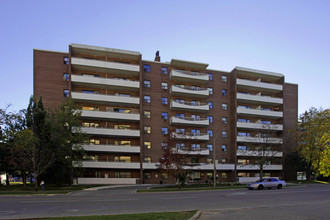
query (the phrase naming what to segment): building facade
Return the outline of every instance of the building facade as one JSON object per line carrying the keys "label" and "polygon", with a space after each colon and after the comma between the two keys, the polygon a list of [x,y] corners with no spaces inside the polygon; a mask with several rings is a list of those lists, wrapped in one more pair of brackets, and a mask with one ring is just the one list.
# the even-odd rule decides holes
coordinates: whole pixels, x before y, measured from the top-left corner
{"label": "building facade", "polygon": [[[169,62],[161,62],[158,51],[154,61],[143,60],[140,52],[77,44],[70,44],[68,53],[34,49],[34,94],[36,98],[42,97],[46,109],[53,110],[63,103],[69,97],[73,99],[81,111],[82,129],[90,138],[89,143],[82,146],[86,151],[86,156],[83,160],[84,173],[76,178],[78,184],[108,184],[171,183],[175,181],[173,177],[157,169],[157,165],[169,140],[176,144],[177,154],[185,154],[190,163],[199,165],[193,167],[190,176],[190,181],[205,182],[213,175],[213,157],[219,182],[228,182],[250,180],[259,176],[259,159],[271,156],[272,160],[266,161],[263,172],[265,176],[283,177],[283,159],[291,147],[291,138],[289,130],[294,126],[297,118],[298,85],[286,83],[282,74],[239,67],[236,67],[230,72],[207,69],[209,64],[173,59]],[[184,135],[184,139],[177,137]]]}

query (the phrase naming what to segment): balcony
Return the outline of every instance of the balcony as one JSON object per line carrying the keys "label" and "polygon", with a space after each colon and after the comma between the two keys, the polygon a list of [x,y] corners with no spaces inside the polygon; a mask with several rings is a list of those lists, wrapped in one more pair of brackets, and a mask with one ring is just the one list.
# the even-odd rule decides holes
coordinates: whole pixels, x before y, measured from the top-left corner
{"label": "balcony", "polygon": [[241,122],[237,122],[237,128],[240,128],[248,130],[267,130],[278,131],[282,131],[283,129],[283,125],[281,124],[267,124],[253,123]]}
{"label": "balcony", "polygon": [[258,81],[255,81],[243,79],[237,79],[236,81],[238,90],[239,89],[246,89],[252,91],[262,92],[273,93],[278,93],[283,91],[283,86],[278,84],[267,83]]}
{"label": "balcony", "polygon": [[254,104],[267,105],[278,106],[283,104],[283,99],[281,98],[275,98],[264,96],[258,95],[254,95],[237,93],[237,101],[240,103],[247,103]]}
{"label": "balcony", "polygon": [[126,129],[128,130],[122,129],[103,128],[84,127],[81,127],[81,131],[89,135],[103,136],[116,137],[127,137],[136,138],[140,137],[140,130]]}
{"label": "balcony", "polygon": [[[260,170],[259,166],[257,165],[243,165],[237,164],[237,170]],[[263,169],[264,170],[283,170],[283,165],[265,165]]]}
{"label": "balcony", "polygon": [[241,136],[237,136],[237,142],[255,143],[266,144],[281,144],[283,143],[283,139],[281,138],[273,138],[261,137],[257,137]]}
{"label": "balcony", "polygon": [[83,149],[86,151],[93,152],[108,152],[125,153],[130,153],[139,154],[140,152],[140,146],[130,146],[112,145],[83,145]]}
{"label": "balcony", "polygon": [[140,121],[140,114],[128,113],[111,112],[105,111],[96,111],[80,110],[81,114],[81,118],[85,119],[98,120],[120,121],[129,121],[136,122]]}
{"label": "balcony", "polygon": [[76,92],[71,92],[71,95],[72,99],[79,101],[90,103],[106,104],[110,104],[116,106],[120,105],[121,106],[139,106],[140,102],[140,99],[136,97],[115,96],[113,95],[93,94]]}
{"label": "balcony", "polygon": [[195,150],[191,150],[177,149],[173,149],[172,153],[175,154],[193,155],[195,155],[208,156],[210,153],[209,149]]}
{"label": "balcony", "polygon": [[236,152],[236,156],[243,156],[247,157],[251,156],[252,157],[259,157],[257,156],[264,157],[282,157],[283,155],[283,153],[282,152],[274,151],[247,151],[239,150]]}
{"label": "balcony", "polygon": [[186,82],[196,83],[201,84],[205,84],[208,82],[209,78],[208,74],[202,73],[197,73],[188,71],[178,70],[173,69],[170,74],[170,78],[174,80]]}
{"label": "balcony", "polygon": [[172,116],[170,120],[170,124],[173,125],[191,126],[193,126],[204,127],[209,126],[209,120],[207,119],[202,119],[198,120],[194,118],[184,118],[184,119]]}
{"label": "balcony", "polygon": [[[235,164],[222,164],[216,163],[216,170],[229,170],[234,171],[235,169]],[[192,168],[194,170],[214,170],[214,165],[212,164],[201,164],[200,166],[196,166]],[[191,167],[189,168],[191,169]]]}
{"label": "balcony", "polygon": [[188,86],[180,86],[172,85],[171,88],[171,94],[177,96],[193,97],[198,98],[207,98],[209,95],[209,91],[208,89],[204,89]]}
{"label": "balcony", "polygon": [[140,163],[138,162],[117,162],[99,161],[82,161],[82,167],[85,168],[91,168],[110,169],[140,169]]}
{"label": "balcony", "polygon": [[205,104],[199,103],[200,104],[194,103],[185,102],[184,104],[176,101],[177,100],[171,100],[171,104],[170,106],[171,110],[185,111],[196,112],[203,112],[205,113],[209,111],[209,105],[204,103]]}
{"label": "balcony", "polygon": [[138,91],[140,87],[140,83],[137,81],[124,80],[120,79],[116,79],[102,78],[89,76],[71,75],[71,80],[72,84],[84,87],[99,88],[104,88],[114,90],[134,91]]}
{"label": "balcony", "polygon": [[237,111],[238,115],[243,116],[252,117],[265,118],[274,119],[278,119],[283,118],[283,112],[281,111],[272,111],[257,109],[239,108],[237,108]]}
{"label": "balcony", "polygon": [[140,72],[140,66],[138,65],[121,63],[104,61],[91,59],[81,58],[72,57],[71,60],[71,65],[73,69],[82,70],[101,72],[119,74],[125,76],[138,76]]}
{"label": "balcony", "polygon": [[172,132],[172,133],[171,137],[175,139],[182,139],[193,140],[208,141],[209,139],[209,134],[192,134],[187,132],[183,134],[181,133]]}

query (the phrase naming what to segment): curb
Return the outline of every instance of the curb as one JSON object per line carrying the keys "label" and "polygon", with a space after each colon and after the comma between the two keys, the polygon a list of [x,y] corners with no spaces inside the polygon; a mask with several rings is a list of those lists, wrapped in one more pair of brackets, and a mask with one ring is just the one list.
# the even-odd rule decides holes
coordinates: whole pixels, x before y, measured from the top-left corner
{"label": "curb", "polygon": [[188,219],[191,220],[196,220],[200,217],[201,213],[201,212],[199,209],[195,214],[195,215]]}

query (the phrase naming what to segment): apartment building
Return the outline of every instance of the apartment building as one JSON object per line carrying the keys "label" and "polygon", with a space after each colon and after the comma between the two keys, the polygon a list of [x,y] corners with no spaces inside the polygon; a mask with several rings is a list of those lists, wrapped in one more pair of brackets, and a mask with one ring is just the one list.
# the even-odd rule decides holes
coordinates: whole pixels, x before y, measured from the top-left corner
{"label": "apartment building", "polygon": [[84,174],[75,178],[78,184],[125,184],[148,183],[172,183],[176,180],[170,175],[157,169],[157,165],[169,140],[176,145],[178,154],[184,154],[191,164],[195,164],[190,175],[190,181],[205,182],[212,177],[215,163],[218,182],[228,182],[250,180],[259,176],[259,169],[256,162],[261,158],[272,157],[272,160],[267,161],[263,171],[265,176],[283,177],[283,159],[291,148],[291,137],[289,131],[294,125],[297,119],[298,85],[285,83],[283,74],[238,67],[229,72],[207,69],[209,64],[175,59],[162,63],[158,51],[154,61],[143,60],[140,52],[77,44],[70,44],[68,52],[59,52],[34,49],[34,94],[37,98],[42,97],[45,107],[51,110],[57,108],[66,99],[70,97],[76,102],[81,112],[82,129],[90,138],[89,143],[82,146],[86,151],[86,156],[83,160]]}

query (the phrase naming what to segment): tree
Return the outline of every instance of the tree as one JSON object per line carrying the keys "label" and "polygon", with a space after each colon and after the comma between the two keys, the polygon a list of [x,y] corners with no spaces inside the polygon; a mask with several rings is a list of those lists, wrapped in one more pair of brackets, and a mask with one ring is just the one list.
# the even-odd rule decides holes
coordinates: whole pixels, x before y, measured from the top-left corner
{"label": "tree", "polygon": [[271,164],[272,162],[277,161],[282,157],[282,142],[281,138],[278,138],[278,125],[267,124],[263,124],[259,134],[254,137],[247,136],[247,143],[249,143],[247,150],[239,150],[238,152],[241,156],[241,157],[246,159],[250,161],[251,166],[255,165],[259,168],[260,180],[263,178],[263,174],[266,166]]}
{"label": "tree", "polygon": [[[161,172],[165,172],[169,173],[174,176],[177,181],[177,186],[178,184],[179,189],[184,186],[189,174],[191,174],[194,167],[201,165],[199,161],[200,156],[197,152],[201,149],[196,149],[196,144],[193,140],[195,135],[190,135],[186,133],[169,132],[169,135],[167,135],[167,146],[164,146],[162,156],[159,161],[158,168]],[[194,151],[193,158],[189,155]]]}
{"label": "tree", "polygon": [[302,115],[300,115],[295,134],[297,143],[297,151],[302,158],[307,162],[307,168],[306,175],[308,179],[313,173],[322,175],[329,176],[329,169],[330,163],[328,163],[329,148],[330,138],[330,109],[325,110],[313,108],[310,108],[309,111],[305,111]]}

